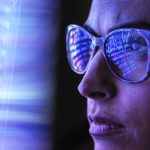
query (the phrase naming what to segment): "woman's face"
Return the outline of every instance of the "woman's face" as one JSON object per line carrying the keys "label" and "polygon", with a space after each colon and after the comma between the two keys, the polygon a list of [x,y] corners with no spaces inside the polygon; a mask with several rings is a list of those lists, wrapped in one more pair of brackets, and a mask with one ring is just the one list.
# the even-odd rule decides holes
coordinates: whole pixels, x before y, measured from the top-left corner
{"label": "woman's face", "polygon": [[[94,56],[79,86],[79,91],[83,96],[87,98],[87,115],[90,125],[89,131],[93,139],[95,147],[95,150],[150,150],[150,79],[138,84],[133,84],[124,82],[116,78],[110,71],[103,57],[100,48]],[[112,30],[126,26],[128,27],[128,23],[134,27],[139,28],[143,21],[150,25],[150,1],[148,0],[94,0],[92,4],[88,19],[85,24],[100,36],[102,36],[108,33]],[[142,24],[142,28],[147,25]]]}

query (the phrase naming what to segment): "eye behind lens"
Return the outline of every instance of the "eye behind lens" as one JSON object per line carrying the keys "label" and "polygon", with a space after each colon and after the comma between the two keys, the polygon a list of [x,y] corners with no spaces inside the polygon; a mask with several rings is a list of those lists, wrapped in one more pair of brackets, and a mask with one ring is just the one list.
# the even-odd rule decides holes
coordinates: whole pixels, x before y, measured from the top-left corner
{"label": "eye behind lens", "polygon": [[107,38],[104,45],[105,53],[107,61],[111,69],[116,76],[125,80],[136,81],[141,80],[145,75],[147,71],[148,63],[148,50],[147,43],[144,37],[139,32],[135,31],[119,31],[121,32],[114,33]]}

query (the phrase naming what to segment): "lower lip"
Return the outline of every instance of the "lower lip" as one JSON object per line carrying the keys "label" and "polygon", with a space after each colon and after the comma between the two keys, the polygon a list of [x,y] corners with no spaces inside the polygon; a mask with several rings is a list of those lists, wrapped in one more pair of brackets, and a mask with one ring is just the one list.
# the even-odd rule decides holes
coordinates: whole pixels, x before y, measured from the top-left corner
{"label": "lower lip", "polygon": [[120,127],[116,125],[101,124],[99,124],[91,123],[90,127],[89,132],[92,136],[100,136],[98,137],[110,136],[121,133],[123,129],[123,127]]}

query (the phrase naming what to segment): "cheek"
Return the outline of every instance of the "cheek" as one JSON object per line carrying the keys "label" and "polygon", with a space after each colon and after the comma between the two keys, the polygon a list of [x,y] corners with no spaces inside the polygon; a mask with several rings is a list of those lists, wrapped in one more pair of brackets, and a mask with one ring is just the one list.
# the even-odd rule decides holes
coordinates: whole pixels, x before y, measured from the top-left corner
{"label": "cheek", "polygon": [[140,150],[150,149],[150,86],[141,86],[141,84],[137,85],[134,85],[122,86],[122,90],[121,87],[119,93],[116,103],[115,102],[116,107],[115,107],[118,112],[119,113],[116,113],[122,121],[123,122],[127,132],[126,134],[126,138],[125,138],[127,142],[126,142],[129,147],[134,146],[138,147],[137,148],[137,150],[139,150],[139,146],[140,148]]}
{"label": "cheek", "polygon": [[131,92],[127,92],[125,97],[123,100],[124,109],[125,111],[123,113],[125,117],[127,124],[128,127],[134,137],[138,139],[143,139],[147,137],[150,139],[150,92],[150,88],[145,88],[139,87],[141,88],[135,88],[134,86],[134,89],[127,90]]}
{"label": "cheek", "polygon": [[143,90],[143,94],[138,97],[137,96],[136,109],[135,107],[136,112],[135,113],[137,117],[138,115],[137,121],[136,119],[137,123],[137,124],[141,125],[143,128],[143,130],[148,131],[150,131],[150,92],[144,92]]}

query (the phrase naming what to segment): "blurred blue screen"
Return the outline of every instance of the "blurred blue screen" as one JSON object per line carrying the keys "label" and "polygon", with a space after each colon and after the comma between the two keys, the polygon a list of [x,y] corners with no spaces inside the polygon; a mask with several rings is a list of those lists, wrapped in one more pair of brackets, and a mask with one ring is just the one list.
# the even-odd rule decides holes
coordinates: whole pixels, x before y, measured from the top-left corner
{"label": "blurred blue screen", "polygon": [[51,134],[53,125],[53,107],[55,91],[55,81],[57,61],[56,41],[57,37],[59,16],[57,11],[58,3],[56,0],[7,0],[0,0],[0,150],[50,150],[52,146],[51,142],[52,138]]}

